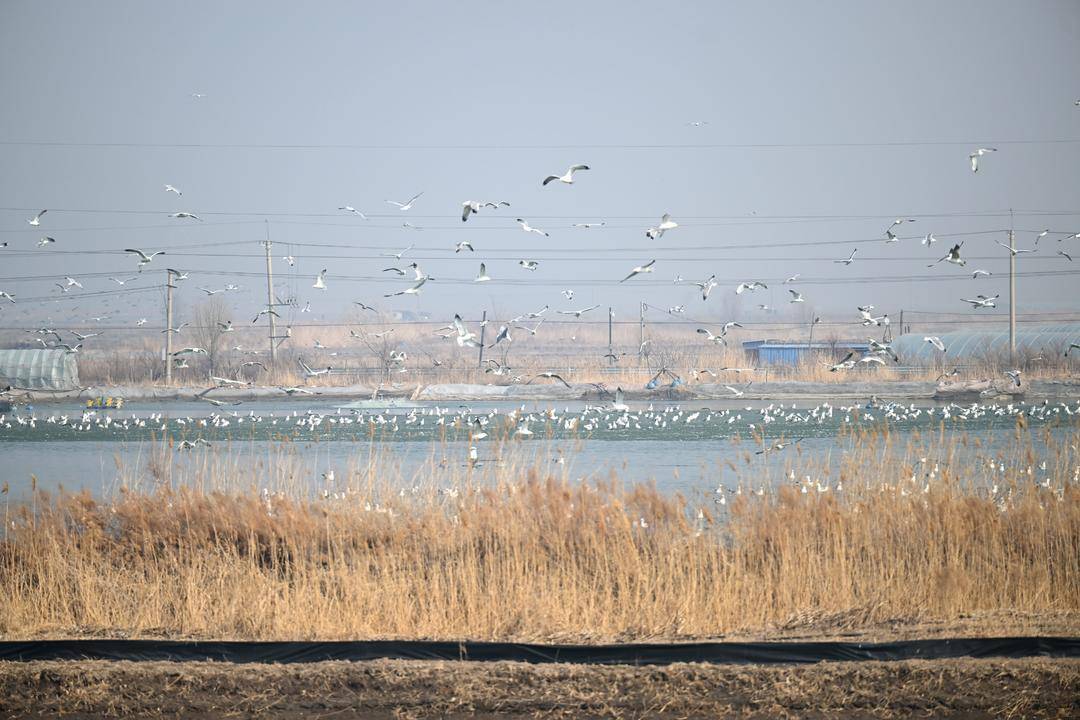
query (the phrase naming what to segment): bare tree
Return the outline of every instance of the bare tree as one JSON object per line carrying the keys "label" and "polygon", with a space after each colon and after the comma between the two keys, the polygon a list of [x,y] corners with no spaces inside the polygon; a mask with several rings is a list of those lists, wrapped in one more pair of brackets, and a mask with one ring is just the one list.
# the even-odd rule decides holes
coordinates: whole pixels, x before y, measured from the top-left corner
{"label": "bare tree", "polygon": [[195,307],[193,315],[193,337],[197,346],[205,349],[209,375],[215,375],[219,374],[218,364],[221,359],[220,349],[222,337],[231,325],[229,318],[229,311],[223,299],[215,295],[209,297]]}

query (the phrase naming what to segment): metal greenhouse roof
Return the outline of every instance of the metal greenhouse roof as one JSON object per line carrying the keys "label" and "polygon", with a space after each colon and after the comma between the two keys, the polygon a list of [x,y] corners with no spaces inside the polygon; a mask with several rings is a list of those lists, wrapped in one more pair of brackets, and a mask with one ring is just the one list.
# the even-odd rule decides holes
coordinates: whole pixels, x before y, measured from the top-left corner
{"label": "metal greenhouse roof", "polygon": [[[1002,329],[962,331],[937,334],[947,349],[946,357],[953,360],[969,360],[990,359],[1009,353],[1009,336],[1008,327]],[[1016,348],[1018,353],[1058,352],[1064,353],[1070,342],[1080,342],[1080,323],[1064,323],[1018,329],[1016,335]],[[898,355],[901,363],[911,365],[929,364],[941,354],[922,338],[936,334],[932,332],[902,334],[893,341],[892,346]]]}
{"label": "metal greenhouse roof", "polygon": [[64,350],[50,349],[22,349],[20,350],[0,350],[0,384],[9,385],[22,389],[64,391],[79,389],[78,367],[75,354]]}

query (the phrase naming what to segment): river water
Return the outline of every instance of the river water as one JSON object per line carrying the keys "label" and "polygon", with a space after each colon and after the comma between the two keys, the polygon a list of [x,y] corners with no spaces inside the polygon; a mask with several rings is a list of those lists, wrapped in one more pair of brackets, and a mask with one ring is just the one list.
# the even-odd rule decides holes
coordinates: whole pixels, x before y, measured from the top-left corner
{"label": "river water", "polygon": [[[14,498],[26,498],[32,485],[51,492],[61,488],[104,494],[123,486],[196,483],[234,487],[288,487],[316,491],[368,482],[372,476],[406,487],[428,482],[451,485],[477,472],[524,472],[528,467],[577,480],[615,475],[625,482],[652,481],[662,490],[695,494],[746,483],[751,488],[797,479],[811,466],[823,479],[834,475],[859,438],[888,432],[890,442],[916,461],[931,453],[934,462],[944,462],[943,445],[952,448],[949,463],[1014,464],[1025,447],[1038,459],[1080,429],[1080,403],[954,405],[928,402],[833,405],[823,401],[774,402],[726,400],[675,405],[632,403],[628,413],[576,403],[532,402],[521,404],[495,402],[423,404],[413,408],[342,408],[343,402],[314,399],[280,403],[252,402],[234,407],[182,402],[129,404],[122,409],[89,413],[76,404],[20,408],[0,421],[0,477]],[[486,424],[479,430],[472,420],[479,416]],[[183,441],[198,443],[182,450]]]}

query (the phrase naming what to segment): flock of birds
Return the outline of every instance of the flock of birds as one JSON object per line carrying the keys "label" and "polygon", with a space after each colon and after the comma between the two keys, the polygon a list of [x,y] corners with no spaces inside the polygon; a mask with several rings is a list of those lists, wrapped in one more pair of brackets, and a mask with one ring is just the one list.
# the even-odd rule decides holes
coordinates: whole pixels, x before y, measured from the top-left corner
{"label": "flock of birds", "polygon": [[[882,328],[881,339],[868,337],[869,349],[861,354],[850,353],[839,362],[827,364],[831,372],[847,371],[861,365],[882,365],[900,360],[890,345],[890,319],[887,313],[876,315],[872,304],[858,306],[856,322],[864,328]],[[551,306],[545,305],[540,310],[520,315],[499,325],[488,348],[509,347],[518,331],[536,337]],[[387,298],[419,295],[428,282],[436,280],[414,261],[403,268],[393,265],[381,271],[406,280],[408,287],[383,295]],[[45,327],[34,331],[41,346],[78,354],[87,338],[99,335],[73,332],[73,339],[65,338],[58,329]],[[436,334],[460,348],[478,348],[481,336],[458,314]],[[507,200],[466,200],[461,203],[461,222],[483,212],[494,212],[511,207]],[[1080,233],[1039,231],[1030,249],[996,241],[1012,255],[1036,253],[1041,239],[1052,235],[1059,242],[1080,237]],[[592,170],[587,163],[571,164],[563,173],[546,175],[541,181],[542,188],[554,184],[573,186],[578,174]],[[725,347],[729,330],[742,324],[732,321],[718,328],[700,327],[695,329],[705,342]],[[124,251],[136,261],[135,270],[139,274],[167,251],[128,247]],[[668,212],[643,232],[653,242],[679,227],[679,223]],[[963,268],[967,265],[962,241],[951,246],[946,253],[927,265],[929,269],[943,263]],[[208,354],[206,348],[188,345],[173,352],[172,361],[177,368],[189,368],[192,356]],[[995,308],[1000,295],[979,293],[959,299],[976,311]],[[690,284],[700,290],[701,302],[706,302],[719,284],[714,274],[701,280],[686,281],[676,276],[675,284]],[[898,217],[883,231],[883,243],[894,244],[902,239],[897,233],[903,227],[916,222],[916,218]],[[656,272],[656,258],[631,267],[618,283],[630,283],[636,278]],[[738,283],[733,289],[736,296],[768,289],[768,284],[757,278]],[[332,372],[333,365],[300,361],[302,374],[309,378]],[[601,306],[597,304],[556,310],[559,315],[579,319]],[[980,159],[998,150],[992,147],[979,147],[969,154],[972,172],[979,173]],[[405,201],[385,200],[404,214],[422,200],[424,193],[420,191]],[[77,277],[67,276],[57,284],[60,294],[84,288]],[[255,313],[252,325],[267,317],[280,318],[277,304],[271,304]],[[393,351],[391,366],[404,372],[407,353],[400,347]],[[473,283],[484,283],[493,280],[486,261],[481,261]],[[524,232],[549,237],[547,230],[532,226],[526,218],[515,219]],[[315,291],[327,291],[327,268],[315,275],[311,288]],[[517,263],[525,272],[537,272],[541,265],[538,259],[522,258]],[[190,273],[168,268],[169,285],[174,286],[188,278]],[[788,286],[789,305],[808,302],[803,291]],[[181,210],[168,215],[176,220],[201,222],[202,218],[192,212]],[[923,339],[943,355],[949,351],[940,337],[929,335]],[[229,283],[222,289],[198,287],[207,297],[241,288]],[[856,262],[858,248],[854,248],[847,256],[832,261],[847,268]],[[471,241],[459,241],[453,249],[455,254],[477,252]],[[33,228],[41,227],[48,210],[42,210],[26,221]],[[131,277],[110,277],[111,281],[121,288],[139,278],[138,274]],[[366,219],[367,215],[350,205],[340,205],[338,210]],[[930,249],[939,241],[931,231],[922,238],[922,245]],[[16,294],[0,289],[0,302],[17,303]],[[971,279],[988,278],[993,274],[982,268],[971,271]],[[165,328],[162,333],[179,335],[190,323]],[[400,263],[413,246],[386,256]],[[505,355],[502,363],[489,359],[489,370],[500,374],[505,363]],[[217,323],[221,334],[234,331],[232,320]],[[44,235],[37,244],[43,248],[57,243],[54,237]],[[795,274],[782,281],[785,286],[797,285],[802,275]],[[180,198],[184,192],[168,183],[163,190]],[[255,360],[244,363],[243,367],[268,369],[263,362]],[[377,312],[375,308],[359,300],[353,303],[363,311]],[[585,229],[605,225],[601,223],[575,223],[575,227]],[[673,315],[685,312],[685,305],[677,305],[667,311]],[[575,292],[568,288],[561,295],[571,303]],[[1063,246],[1057,254],[1071,262],[1072,257]],[[289,326],[277,344],[288,341],[292,334]],[[1019,372],[1011,370],[1006,373],[1019,385]],[[291,266],[295,266],[297,258],[291,255],[282,258]],[[352,337],[367,340],[367,336],[352,332]],[[146,325],[146,318],[137,319],[136,326]],[[316,339],[315,350],[326,350]],[[109,316],[98,316],[91,320],[104,321]],[[310,302],[299,312],[310,312]],[[245,353],[258,356],[258,350]],[[435,367],[442,363],[433,357]]]}
{"label": "flock of birds", "polygon": [[678,439],[709,438],[746,433],[760,441],[759,456],[781,451],[809,436],[831,436],[843,427],[872,427],[884,424],[898,427],[937,426],[941,423],[986,425],[1017,422],[1049,423],[1055,421],[1075,423],[1080,416],[1080,403],[1057,402],[957,403],[933,406],[878,400],[836,405],[826,402],[803,408],[797,403],[771,403],[758,407],[688,407],[673,405],[631,407],[619,393],[606,403],[540,410],[521,405],[505,410],[496,406],[480,412],[466,406],[370,410],[344,407],[271,412],[212,410],[205,413],[153,412],[144,414],[86,409],[76,412],[50,412],[39,417],[33,410],[0,415],[0,433],[8,431],[19,438],[38,430],[49,433],[49,439],[64,439],[56,432],[105,434],[110,437],[141,437],[150,431],[179,439],[178,450],[190,450],[196,445],[209,445],[211,439],[255,437],[251,433],[261,432],[264,438],[320,439],[330,435],[368,437],[374,432],[390,437],[466,440],[471,443],[489,438],[518,439],[557,437],[604,438],[630,434],[634,439],[669,432]]}

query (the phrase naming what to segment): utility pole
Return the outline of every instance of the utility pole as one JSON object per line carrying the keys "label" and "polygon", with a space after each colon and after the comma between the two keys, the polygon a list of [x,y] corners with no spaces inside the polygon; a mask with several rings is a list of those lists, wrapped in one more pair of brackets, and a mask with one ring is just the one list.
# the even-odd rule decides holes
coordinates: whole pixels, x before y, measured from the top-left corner
{"label": "utility pole", "polygon": [[265,220],[265,229],[266,237],[264,245],[265,249],[267,289],[267,305],[269,324],[269,363],[271,378],[273,378],[275,372],[276,342],[275,304],[273,288],[272,255],[271,251],[272,247],[269,230],[269,221]]}
{"label": "utility pole", "polygon": [[641,367],[643,363],[644,332],[645,326],[645,315],[646,303],[642,301],[639,307],[639,351],[638,355],[639,359],[639,367]]}
{"label": "utility pole", "polygon": [[172,346],[173,302],[173,292],[174,286],[172,282],[172,272],[167,270],[166,289],[166,321],[165,344],[165,385],[169,387],[172,383],[172,371],[173,367]]}
{"label": "utility pole", "polygon": [[609,366],[614,365],[615,359],[613,352],[613,310],[609,305],[608,312],[608,354]]}
{"label": "utility pole", "polygon": [[1016,255],[1013,220],[1013,211],[1010,207],[1010,220],[1009,243],[1010,252],[1009,265],[1009,290],[1010,294],[1009,311],[1009,335],[1010,365],[1015,362],[1016,307],[1016,282],[1015,277]]}
{"label": "utility pole", "polygon": [[483,365],[484,344],[485,340],[484,339],[486,328],[486,310],[484,310],[482,315],[481,332],[479,350],[478,368],[482,369]]}

